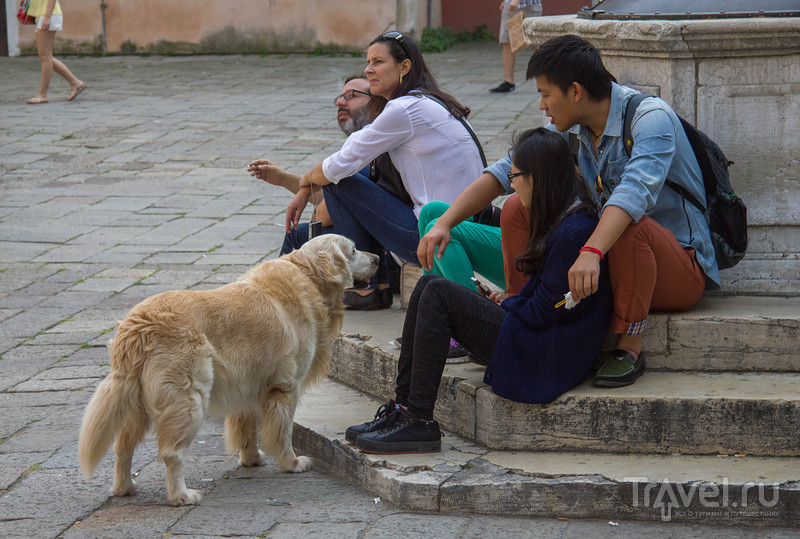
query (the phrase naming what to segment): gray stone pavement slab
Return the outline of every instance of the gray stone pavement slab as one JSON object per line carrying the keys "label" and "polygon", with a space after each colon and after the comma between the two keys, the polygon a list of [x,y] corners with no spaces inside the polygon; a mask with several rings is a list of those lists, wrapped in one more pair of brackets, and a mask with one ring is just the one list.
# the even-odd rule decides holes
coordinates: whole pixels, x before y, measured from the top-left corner
{"label": "gray stone pavement slab", "polygon": [[[291,171],[302,174],[340,146],[343,137],[337,128],[331,98],[339,93],[344,78],[363,69],[364,56],[231,56],[66,58],[69,67],[90,85],[77,101],[67,103],[64,82],[54,77],[49,104],[31,108],[23,104],[39,83],[39,61],[33,57],[0,59],[0,432],[0,537],[217,537],[235,534],[254,537],[487,537],[790,536],[786,530],[622,522],[616,527],[604,521],[565,521],[403,511],[355,487],[314,470],[300,475],[281,473],[274,464],[244,469],[224,451],[221,421],[207,421],[191,445],[184,465],[188,484],[203,491],[206,498],[197,506],[173,508],[167,504],[163,470],[151,435],[136,450],[133,466],[140,489],[134,497],[110,497],[114,458],[112,451],[103,459],[93,480],[83,478],[77,468],[77,436],[83,408],[108,367],[107,341],[116,321],[142,299],[169,289],[217,287],[237,279],[250,265],[277,256],[289,192],[252,179],[244,169],[255,158],[269,158]],[[543,123],[533,84],[519,83],[516,93],[500,96],[488,93],[500,69],[499,47],[491,44],[463,45],[426,57],[440,84],[473,110],[470,119],[491,161],[505,155],[514,131]]]}

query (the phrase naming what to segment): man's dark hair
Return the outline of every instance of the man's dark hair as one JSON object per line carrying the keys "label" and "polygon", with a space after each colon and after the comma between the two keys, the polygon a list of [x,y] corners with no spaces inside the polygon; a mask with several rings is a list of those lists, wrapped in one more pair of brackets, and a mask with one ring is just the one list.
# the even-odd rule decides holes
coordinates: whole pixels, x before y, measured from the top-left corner
{"label": "man's dark hair", "polygon": [[543,76],[551,83],[559,87],[565,95],[573,82],[579,83],[587,93],[590,99],[594,101],[601,101],[611,95],[611,81],[615,79],[607,70],[602,61],[599,51],[587,41],[575,35],[563,35],[549,40],[540,46],[533,54],[528,64],[527,71],[527,79]]}
{"label": "man's dark hair", "polygon": [[358,74],[350,75],[345,79],[344,84],[346,84],[352,81],[353,80],[360,79],[367,80],[367,79],[366,75],[362,73],[363,74]]}

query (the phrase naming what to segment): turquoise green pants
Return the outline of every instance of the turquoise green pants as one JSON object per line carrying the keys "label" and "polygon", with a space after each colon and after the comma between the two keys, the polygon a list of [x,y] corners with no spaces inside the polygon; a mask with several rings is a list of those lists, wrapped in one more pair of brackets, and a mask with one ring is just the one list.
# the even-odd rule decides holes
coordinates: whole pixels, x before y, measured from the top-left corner
{"label": "turquoise green pants", "polygon": [[[439,275],[474,290],[476,286],[469,279],[477,273],[489,280],[502,290],[506,289],[503,264],[500,228],[476,223],[469,218],[451,230],[451,239],[441,259],[434,258],[433,270],[423,272]],[[450,206],[446,203],[435,201],[429,203],[422,208],[419,218],[419,230],[421,238],[432,227],[435,222]]]}

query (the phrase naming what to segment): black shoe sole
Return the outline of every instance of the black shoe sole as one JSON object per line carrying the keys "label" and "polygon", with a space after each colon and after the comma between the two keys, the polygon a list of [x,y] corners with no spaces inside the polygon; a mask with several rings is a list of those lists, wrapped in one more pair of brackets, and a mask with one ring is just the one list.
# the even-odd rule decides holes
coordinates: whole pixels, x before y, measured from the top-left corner
{"label": "black shoe sole", "polygon": [[347,310],[361,310],[365,311],[378,310],[383,308],[379,292],[376,290],[365,296],[362,296],[353,291],[347,291],[344,295],[343,302]]}
{"label": "black shoe sole", "polygon": [[357,448],[366,453],[385,454],[406,454],[429,453],[441,452],[441,440],[422,442],[376,442],[368,440],[357,440]]}

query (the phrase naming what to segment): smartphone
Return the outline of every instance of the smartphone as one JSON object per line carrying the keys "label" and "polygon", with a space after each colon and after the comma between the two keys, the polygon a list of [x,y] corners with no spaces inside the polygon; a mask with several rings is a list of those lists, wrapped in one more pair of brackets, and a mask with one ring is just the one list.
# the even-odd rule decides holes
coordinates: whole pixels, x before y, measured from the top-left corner
{"label": "smartphone", "polygon": [[320,221],[314,221],[310,223],[309,230],[309,240],[314,238],[320,235],[322,231],[322,225]]}
{"label": "smartphone", "polygon": [[489,298],[491,291],[480,281],[476,278],[475,277],[471,277],[472,282],[475,284],[478,290],[483,297]]}

